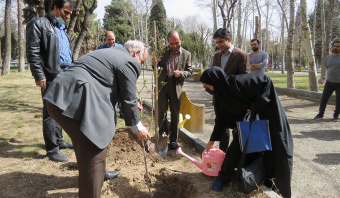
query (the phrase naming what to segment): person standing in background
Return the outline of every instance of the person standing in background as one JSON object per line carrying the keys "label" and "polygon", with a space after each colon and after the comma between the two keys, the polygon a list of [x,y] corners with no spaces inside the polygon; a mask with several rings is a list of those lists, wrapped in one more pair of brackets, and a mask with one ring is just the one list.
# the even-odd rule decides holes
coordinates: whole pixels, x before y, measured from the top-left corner
{"label": "person standing in background", "polygon": [[[105,33],[105,37],[106,43],[98,47],[98,49],[102,49],[116,47],[121,47],[124,45],[117,43],[116,44],[116,40],[114,31],[108,31]],[[122,110],[120,102],[118,102],[116,108],[120,110],[119,111],[120,118],[123,118],[123,110]]]}
{"label": "person standing in background", "polygon": [[[27,24],[26,29],[26,54],[32,75],[33,75],[37,86],[41,88],[41,95],[44,96],[47,90],[54,79],[61,71],[69,66],[73,62],[73,58],[70,41],[65,31],[66,30],[65,21],[70,18],[71,15],[74,8],[74,3],[70,0],[54,0],[51,7],[49,1],[45,1],[46,16],[34,19]],[[46,102],[43,100],[43,134],[46,148],[47,156],[50,160],[60,162],[66,162],[69,160],[67,156],[60,152],[60,149],[68,148],[72,149],[73,145],[64,141],[63,139],[61,126],[51,117],[46,107]]]}
{"label": "person standing in background", "polygon": [[340,109],[340,41],[338,40],[333,42],[332,47],[332,55],[327,56],[326,58],[327,78],[320,103],[319,113],[314,117],[314,120],[321,119],[323,118],[327,103],[330,97],[335,90],[336,94],[336,106],[333,115],[333,120],[334,122],[338,122],[340,121],[339,117]]}
{"label": "person standing in background", "polygon": [[[169,45],[161,56],[161,60],[159,61],[158,65],[161,69],[159,76],[158,82],[159,90],[158,100],[159,124],[159,134],[162,135],[164,131],[168,135],[170,135],[170,144],[169,148],[172,150],[178,149],[177,139],[178,141],[178,132],[179,116],[182,94],[182,87],[184,83],[184,79],[190,77],[192,73],[191,53],[181,47],[181,42],[182,40],[179,34],[176,30],[173,30],[168,33],[168,39]],[[170,132],[168,131],[167,114],[168,106],[170,106],[171,117]]]}
{"label": "person standing in background", "polygon": [[115,47],[121,47],[124,45],[117,43],[116,44],[116,40],[114,31],[108,31],[105,33],[105,37],[106,43],[98,47],[98,49],[110,48]]}
{"label": "person standing in background", "polygon": [[251,41],[251,45],[253,52],[249,53],[250,62],[251,68],[251,73],[256,74],[265,74],[265,69],[268,63],[269,56],[266,52],[259,50],[260,46],[260,41],[256,39],[252,39]]}

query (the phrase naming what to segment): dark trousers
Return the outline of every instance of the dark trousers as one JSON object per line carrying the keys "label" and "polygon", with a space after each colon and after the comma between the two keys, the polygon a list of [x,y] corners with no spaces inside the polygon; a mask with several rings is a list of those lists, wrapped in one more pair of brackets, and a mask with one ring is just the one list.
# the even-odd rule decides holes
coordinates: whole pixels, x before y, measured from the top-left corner
{"label": "dark trousers", "polygon": [[[168,136],[170,133],[170,142],[177,142],[179,119],[180,107],[182,95],[178,98],[176,92],[176,81],[174,77],[170,78],[171,77],[167,77],[165,81],[166,81],[166,85],[162,87],[159,93],[158,98],[158,102],[159,124],[159,134],[161,134],[165,131]],[[168,107],[170,104],[171,120],[170,128],[170,132],[169,134],[167,119],[167,113]]]}
{"label": "dark trousers", "polygon": [[219,149],[223,151],[224,152],[226,152],[228,148],[230,137],[230,130],[227,128],[226,128],[223,133],[221,137],[219,145]]}
{"label": "dark trousers", "polygon": [[70,137],[72,141],[77,161],[78,168],[79,174],[79,198],[99,198],[101,195],[101,189],[104,181],[105,163],[106,158],[107,154],[107,149],[100,149],[95,145],[84,135],[80,129],[80,122],[70,118],[62,115],[62,110],[52,104],[47,102],[47,107],[51,115],[62,127],[65,131]]}
{"label": "dark trousers", "polygon": [[336,105],[334,113],[334,117],[338,117],[340,112],[340,83],[332,83],[328,81],[326,81],[323,92],[320,104],[319,113],[323,115],[325,111],[327,104],[328,101],[330,97],[335,90],[336,93]]}
{"label": "dark trousers", "polygon": [[[47,153],[51,153],[55,152],[59,150],[59,146],[63,141],[62,131],[62,127],[51,117],[48,111],[46,105],[46,103],[43,99],[43,134]],[[51,82],[46,82],[46,88],[45,90],[41,89],[41,94],[43,98],[47,90],[51,84]]]}
{"label": "dark trousers", "polygon": [[[238,132],[237,128],[234,128],[232,134],[233,132],[233,139],[230,145],[227,150],[226,155],[222,164],[221,169],[217,178],[217,179],[221,181],[225,184],[231,181],[234,173],[234,169],[238,167],[241,157],[242,153],[240,147],[239,141]],[[246,154],[245,163],[244,161],[244,166],[248,164],[258,157],[260,155],[257,153],[248,153],[250,154]]]}

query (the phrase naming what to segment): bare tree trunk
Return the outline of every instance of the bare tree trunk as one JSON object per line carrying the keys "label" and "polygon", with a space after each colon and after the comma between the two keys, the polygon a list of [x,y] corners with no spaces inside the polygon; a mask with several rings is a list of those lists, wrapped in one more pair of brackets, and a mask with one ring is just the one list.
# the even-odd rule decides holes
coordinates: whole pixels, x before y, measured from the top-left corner
{"label": "bare tree trunk", "polygon": [[218,7],[220,8],[221,14],[223,21],[223,27],[229,29],[231,25],[231,20],[233,17],[233,12],[235,5],[237,1],[238,0],[223,0],[223,1],[222,5],[219,0],[218,3]]}
{"label": "bare tree trunk", "polygon": [[308,62],[309,70],[309,90],[312,91],[319,91],[319,87],[317,81],[316,64],[315,66],[314,52],[312,47],[311,38],[311,34],[308,22],[307,21],[307,9],[306,11],[307,5],[306,0],[301,0],[301,10],[302,18],[301,16],[302,22],[302,27],[304,34],[305,40],[305,44],[306,54]]}
{"label": "bare tree trunk", "polygon": [[258,30],[257,34],[257,38],[260,40],[262,40],[261,25],[261,12],[260,8],[258,4],[258,0],[255,0],[256,5],[258,12],[258,16],[259,14],[258,19],[257,30]]}
{"label": "bare tree trunk", "polygon": [[312,41],[312,46],[315,47],[315,39],[316,41],[315,37],[316,25],[316,21],[317,17],[316,19],[317,7],[317,1],[315,1],[314,14],[313,25],[313,29],[311,37]]}
{"label": "bare tree trunk", "polygon": [[290,0],[290,18],[289,31],[287,43],[287,54],[286,58],[287,72],[287,88],[295,88],[294,79],[294,75],[293,56],[293,38],[295,30],[295,0]]}
{"label": "bare tree trunk", "polygon": [[2,66],[2,60],[1,53],[2,55],[1,50],[1,38],[0,40],[0,66]]}
{"label": "bare tree trunk", "polygon": [[21,9],[22,4],[22,0],[18,0],[17,2],[18,8],[18,39],[19,55],[18,72],[21,72],[25,71],[25,64],[24,53],[23,36],[22,13],[22,7]]}
{"label": "bare tree trunk", "polygon": [[[213,32],[215,33],[217,30],[217,3],[218,5],[217,0],[212,0],[213,4],[212,8],[213,16],[213,24],[214,22],[213,27]],[[214,39],[212,39],[213,47],[214,49],[216,46],[216,44]]]}
{"label": "bare tree trunk", "polygon": [[75,9],[72,13],[70,20],[70,22],[67,29],[67,34],[69,38],[72,38],[72,34],[74,30],[74,28],[80,13],[81,0],[77,0]]}
{"label": "bare tree trunk", "polygon": [[88,7],[86,0],[83,0],[83,2],[85,13],[84,20],[82,24],[82,29],[76,41],[76,43],[74,47],[74,53],[73,51],[74,60],[78,59],[79,54],[82,44],[83,41],[88,31],[89,31],[90,19],[94,10],[97,8],[97,0],[94,0],[91,8]]}
{"label": "bare tree trunk", "polygon": [[238,21],[237,36],[237,44],[240,49],[242,48],[242,38],[241,31],[242,15],[242,0],[239,0],[238,2],[238,6],[237,17]]}
{"label": "bare tree trunk", "polygon": [[258,38],[259,28],[259,21],[258,16],[255,16],[255,28],[254,39],[260,39]]}
{"label": "bare tree trunk", "polygon": [[[285,41],[284,34],[285,20],[286,16],[285,18],[285,10],[283,6],[282,9],[282,16],[281,33],[281,45],[282,43],[281,48],[282,58],[281,73],[284,74],[285,68]],[[285,3],[285,0],[282,0],[282,5],[286,4]]]}
{"label": "bare tree trunk", "polygon": [[11,0],[6,0],[5,9],[5,46],[4,59],[2,67],[2,71],[1,75],[6,75],[10,73],[10,69],[11,53],[11,26],[10,22],[11,18]]}
{"label": "bare tree trunk", "polygon": [[289,32],[288,27],[289,27],[287,17],[286,19],[285,9],[284,4],[285,6],[285,0],[282,1],[282,6],[279,0],[277,0],[278,3],[283,13],[283,16],[285,19],[287,30],[287,32]]}
{"label": "bare tree trunk", "polygon": [[212,0],[213,2],[213,22],[214,20],[213,32],[216,32],[217,30],[217,0]]}
{"label": "bare tree trunk", "polygon": [[269,49],[270,38],[268,26],[269,26],[269,4],[270,6],[269,0],[267,0],[266,3],[266,13],[267,11],[266,16],[266,35],[265,33],[266,37],[266,50],[264,51],[269,51],[270,47]]}
{"label": "bare tree trunk", "polygon": [[[326,79],[326,73],[327,75],[326,66],[325,56],[326,58],[329,54],[330,56],[330,48],[331,38],[333,26],[334,5],[334,4],[336,0],[331,0],[329,1],[328,14],[326,21],[325,18],[325,14],[323,14],[324,21],[321,21],[321,26],[325,25],[325,31],[322,31],[322,33],[326,33],[324,34],[326,35],[321,37],[323,38],[325,37],[325,39],[323,47],[324,47],[322,52],[323,54],[323,59],[320,61],[322,61],[321,72],[320,82],[318,83],[324,83]],[[324,4],[323,0],[322,1],[322,10],[324,10]],[[324,22],[327,21],[327,23]]]}

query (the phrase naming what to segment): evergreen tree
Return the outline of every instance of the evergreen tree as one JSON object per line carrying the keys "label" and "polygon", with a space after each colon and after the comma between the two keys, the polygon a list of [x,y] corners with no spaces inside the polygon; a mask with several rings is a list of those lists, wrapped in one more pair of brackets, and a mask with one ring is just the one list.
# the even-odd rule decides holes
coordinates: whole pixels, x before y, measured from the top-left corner
{"label": "evergreen tree", "polygon": [[162,0],[153,0],[153,5],[154,5],[151,10],[150,15],[149,24],[150,22],[150,32],[154,31],[153,30],[153,21],[156,21],[157,39],[158,42],[162,40],[160,39],[165,39],[167,42],[167,35],[168,31],[166,27],[167,20],[166,11],[164,7],[163,2]]}
{"label": "evergreen tree", "polygon": [[105,6],[105,10],[106,12],[103,20],[104,28],[107,31],[114,31],[115,33],[116,38],[116,42],[121,43],[123,43],[129,39],[133,38],[133,30],[131,26],[131,24],[126,16],[129,13],[131,13],[132,9],[130,4],[125,0],[112,0],[111,5]]}

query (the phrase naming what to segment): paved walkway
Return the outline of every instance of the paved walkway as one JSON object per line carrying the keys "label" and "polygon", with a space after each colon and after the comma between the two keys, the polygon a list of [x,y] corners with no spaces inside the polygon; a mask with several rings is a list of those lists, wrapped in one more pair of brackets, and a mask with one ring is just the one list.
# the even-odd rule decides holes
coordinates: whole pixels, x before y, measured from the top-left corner
{"label": "paved walkway", "polygon": [[[328,105],[325,114],[325,119],[316,121],[312,119],[318,112],[319,104],[319,100],[311,99],[312,100],[300,99],[285,95],[278,95],[286,112],[290,125],[294,141],[294,163],[292,181],[292,189],[293,197],[340,197],[340,134],[340,123],[331,121],[332,116],[335,105]],[[192,78],[186,80],[184,87],[184,91],[186,91],[189,98],[192,102],[205,105],[205,128],[204,133],[193,133],[206,144],[209,141],[210,135],[213,129],[215,116],[212,104],[212,96],[206,92],[200,82],[194,82]],[[143,87],[143,79],[145,79],[147,89],[151,91],[151,84],[152,71],[145,70],[141,75],[138,81],[138,91]],[[142,98],[151,104],[151,94],[145,88],[141,94]],[[215,143],[216,147],[219,144]]]}

